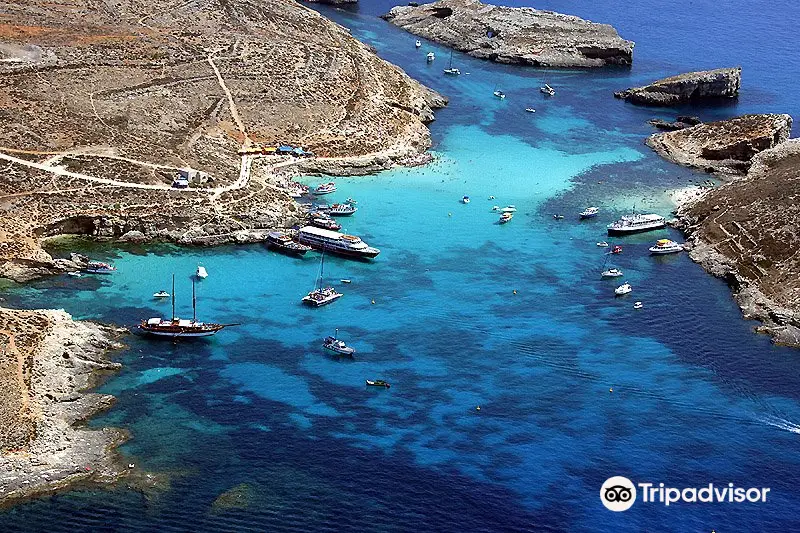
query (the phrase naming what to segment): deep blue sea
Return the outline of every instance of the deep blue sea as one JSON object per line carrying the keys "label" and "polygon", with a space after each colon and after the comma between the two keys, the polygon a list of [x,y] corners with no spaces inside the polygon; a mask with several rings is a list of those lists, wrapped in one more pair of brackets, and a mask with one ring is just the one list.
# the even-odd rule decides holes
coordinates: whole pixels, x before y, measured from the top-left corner
{"label": "deep blue sea", "polygon": [[[453,54],[463,76],[448,79],[441,74],[450,52],[427,42],[417,51],[412,36],[376,18],[393,3],[366,0],[355,10],[320,9],[416,78],[451,98],[431,127],[438,161],[430,166],[337,181],[335,200],[356,197],[360,209],[344,226],[383,251],[372,264],[326,257],[325,277],[346,295],[326,309],[304,309],[299,299],[315,285],[320,256],[293,259],[256,246],[210,248],[84,246],[93,258],[112,260],[120,270],[114,276],[52,279],[4,290],[7,306],[64,308],[76,317],[127,325],[171,310],[150,297],[177,276],[178,313],[191,314],[191,275],[201,262],[210,275],[197,286],[200,319],[243,323],[207,341],[171,343],[130,336],[120,358],[125,368],[100,388],[119,399],[114,408],[89,425],[126,427],[134,437],[121,450],[136,467],[169,476],[169,490],[145,494],[127,490],[70,492],[20,505],[0,514],[1,531],[712,531],[800,531],[800,352],[774,346],[743,319],[726,286],[682,255],[652,258],[646,248],[658,237],[682,238],[670,230],[623,239],[624,253],[609,260],[595,243],[606,239],[604,225],[634,207],[670,215],[666,191],[708,178],[660,161],[643,143],[651,116],[670,117],[676,112],[638,108],[613,99],[613,91],[682,71],[740,64],[744,67],[742,97],[727,106],[682,109],[709,119],[751,112],[800,112],[795,27],[800,8],[796,2],[727,2],[631,0],[627,3],[543,0],[535,5],[615,25],[623,36],[637,42],[632,70],[550,71],[497,65]],[[600,484],[614,475],[674,487],[735,486],[771,488],[767,503],[636,504],[625,513],[608,512],[599,499]],[[352,360],[322,352],[321,339],[336,329],[359,351]],[[251,497],[243,508],[211,508],[219,494],[244,483]],[[615,299],[616,282],[599,278],[604,265],[621,267],[635,292]],[[511,223],[500,226],[492,206],[511,204],[519,209]],[[577,213],[589,204],[602,208],[598,220],[578,222]],[[365,388],[364,379],[390,380],[391,390]],[[537,89],[545,81],[557,89],[556,97],[545,100]],[[491,96],[496,86],[508,95],[503,102]],[[431,49],[439,56],[432,66],[423,57]]]}

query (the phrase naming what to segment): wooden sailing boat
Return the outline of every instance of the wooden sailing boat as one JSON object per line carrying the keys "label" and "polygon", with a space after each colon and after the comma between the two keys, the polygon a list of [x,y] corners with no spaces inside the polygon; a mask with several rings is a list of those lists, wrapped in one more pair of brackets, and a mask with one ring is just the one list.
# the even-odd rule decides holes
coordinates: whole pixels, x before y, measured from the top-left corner
{"label": "wooden sailing boat", "polygon": [[343,294],[338,292],[330,286],[322,287],[322,282],[324,274],[324,258],[325,252],[323,247],[321,258],[320,272],[314,289],[302,298],[302,303],[314,307],[320,307],[328,304],[343,296]]}
{"label": "wooden sailing boat", "polygon": [[460,70],[458,68],[454,68],[452,64],[453,60],[453,51],[451,50],[449,65],[448,69],[444,69],[444,73],[450,75],[454,75],[456,76],[461,74]]}
{"label": "wooden sailing boat", "polygon": [[175,316],[175,277],[173,273],[172,286],[172,318],[168,320],[158,317],[142,320],[139,326],[140,330],[150,335],[170,337],[174,338],[181,337],[205,337],[213,335],[228,326],[238,325],[236,324],[222,324],[198,322],[196,318],[196,296],[194,279],[192,282],[192,294],[193,316],[192,320],[182,319]]}

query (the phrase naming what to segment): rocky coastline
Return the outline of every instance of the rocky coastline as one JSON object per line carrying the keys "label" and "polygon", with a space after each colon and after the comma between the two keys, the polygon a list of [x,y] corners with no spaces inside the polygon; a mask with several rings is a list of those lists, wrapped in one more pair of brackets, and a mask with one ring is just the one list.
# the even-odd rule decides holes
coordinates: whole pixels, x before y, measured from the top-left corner
{"label": "rocky coastline", "polygon": [[714,122],[704,123],[682,129],[653,134],[646,140],[646,144],[664,158],[675,163],[722,176],[740,176],[746,173],[751,163],[751,159],[758,153],[778,145],[787,140],[791,132],[792,120],[791,116],[784,114],[752,114]]}
{"label": "rocky coastline", "polygon": [[741,67],[736,67],[686,73],[658,80],[646,86],[634,88],[616,92],[614,96],[634,104],[650,106],[671,106],[737,97],[741,84]]}
{"label": "rocky coastline", "polygon": [[118,341],[119,331],[92,323],[75,321],[64,311],[48,310],[26,311],[0,308],[0,384],[3,399],[0,410],[0,506],[35,496],[54,492],[79,483],[110,484],[127,475],[132,469],[122,463],[115,449],[128,438],[125,431],[113,428],[90,429],[81,424],[91,416],[112,406],[115,399],[109,395],[86,392],[100,377],[118,371],[120,364],[109,360],[109,352],[121,348]]}
{"label": "rocky coastline", "polygon": [[800,238],[796,233],[796,222],[800,217],[800,208],[794,200],[800,192],[800,139],[791,139],[754,155],[746,176],[736,178],[718,187],[706,189],[678,206],[676,226],[686,234],[690,257],[712,275],[724,279],[730,287],[746,318],[761,321],[757,331],[770,335],[777,344],[800,348]]}
{"label": "rocky coastline", "polygon": [[612,26],[588,21],[578,17],[530,8],[513,8],[481,3],[477,0],[440,0],[434,3],[393,7],[383,18],[411,33],[445,45],[474,57],[495,61],[500,63],[528,65],[542,67],[567,68],[603,67],[609,65],[631,66],[634,45],[633,41],[623,40]]}

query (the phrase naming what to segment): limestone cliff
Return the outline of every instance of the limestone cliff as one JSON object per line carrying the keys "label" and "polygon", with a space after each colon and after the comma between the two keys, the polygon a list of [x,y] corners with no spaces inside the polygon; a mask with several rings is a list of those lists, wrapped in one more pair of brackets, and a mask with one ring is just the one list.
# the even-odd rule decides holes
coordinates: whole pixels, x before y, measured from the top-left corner
{"label": "limestone cliff", "polygon": [[529,8],[514,8],[484,4],[477,0],[441,0],[433,3],[416,6],[400,6],[394,8],[383,18],[412,33],[446,45],[475,57],[501,62],[547,67],[601,67],[607,65],[631,65],[634,43],[621,38],[612,26],[588,21],[577,17]]}
{"label": "limestone cliff", "polygon": [[624,99],[635,104],[657,106],[671,106],[706,100],[725,98],[732,98],[738,95],[741,83],[741,67],[686,73],[658,80],[647,86],[629,89],[615,93],[615,97]]}
{"label": "limestone cliff", "polygon": [[787,140],[790,134],[793,119],[787,114],[755,114],[742,116],[726,120],[701,124],[680,130],[654,134],[647,139],[647,144],[663,157],[679,164],[712,172],[737,175],[746,172],[754,155],[762,151],[773,147]]}
{"label": "limestone cliff", "polygon": [[747,177],[737,179],[709,191],[699,200],[679,209],[679,217],[692,245],[691,257],[712,273],[727,280],[747,317],[757,319],[764,323],[760,330],[770,334],[780,343],[800,347],[800,235],[798,228],[800,213],[800,139],[792,139],[754,156]]}

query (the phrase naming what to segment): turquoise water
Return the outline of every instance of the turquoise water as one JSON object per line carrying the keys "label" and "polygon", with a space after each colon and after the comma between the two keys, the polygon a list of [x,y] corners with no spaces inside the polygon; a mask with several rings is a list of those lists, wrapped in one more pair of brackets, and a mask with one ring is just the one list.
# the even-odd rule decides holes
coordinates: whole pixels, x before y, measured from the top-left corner
{"label": "turquoise water", "polygon": [[[207,341],[171,343],[130,336],[121,372],[101,388],[119,398],[115,408],[89,424],[124,426],[135,437],[121,449],[138,467],[168,474],[171,488],[155,493],[80,491],[28,503],[0,515],[3,530],[338,531],[603,531],[620,530],[729,531],[794,530],[799,513],[797,440],[800,429],[800,382],[795,351],[775,347],[743,320],[724,283],[705,274],[684,255],[651,259],[645,250],[656,237],[681,237],[670,230],[624,239],[624,254],[608,260],[594,242],[607,239],[603,227],[634,204],[669,215],[664,190],[707,178],[662,162],[642,145],[646,118],[660,113],[626,106],[609,96],[637,72],[539,72],[488,64],[457,55],[461,78],[446,79],[422,60],[428,44],[414,57],[413,38],[384,24],[365,9],[364,14],[325,10],[415,76],[452,98],[433,125],[435,165],[336,181],[339,191],[325,200],[358,199],[360,209],[343,227],[383,250],[373,263],[326,257],[324,277],[346,295],[328,308],[308,309],[299,300],[315,284],[320,257],[290,258],[257,246],[207,248],[86,246],[93,257],[113,260],[119,270],[113,277],[50,278],[5,293],[9,305],[63,307],[77,317],[130,325],[145,317],[170,314],[170,303],[153,301],[152,292],[167,288],[174,272],[179,315],[191,314],[191,275],[201,262],[210,276],[197,284],[199,319],[243,323]],[[767,504],[637,505],[625,513],[610,513],[598,499],[599,486],[612,474],[679,487],[729,483],[772,488]],[[211,509],[217,495],[244,482],[253,496],[245,508]],[[326,355],[319,344],[336,328],[358,351],[353,360]],[[623,269],[635,293],[614,299],[615,282],[600,279],[599,271],[612,264]],[[500,226],[492,205],[518,207],[513,222]],[[577,222],[577,212],[591,204],[603,209],[597,221]],[[545,77],[560,92],[551,100],[542,99],[536,90]],[[390,380],[391,390],[364,388],[364,378]],[[746,103],[711,111],[721,115],[750,111]],[[490,95],[497,83],[509,95],[502,103]]]}

